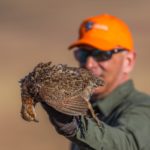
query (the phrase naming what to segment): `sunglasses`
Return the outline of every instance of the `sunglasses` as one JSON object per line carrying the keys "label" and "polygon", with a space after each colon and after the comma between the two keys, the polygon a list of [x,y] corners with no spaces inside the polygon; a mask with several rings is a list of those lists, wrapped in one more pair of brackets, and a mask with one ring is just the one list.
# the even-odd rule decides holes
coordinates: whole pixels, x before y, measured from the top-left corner
{"label": "sunglasses", "polygon": [[115,49],[108,51],[102,51],[97,49],[89,50],[85,49],[87,48],[80,48],[74,51],[74,55],[77,61],[78,60],[81,64],[85,64],[87,60],[87,58],[91,56],[92,57],[98,62],[101,61],[107,61],[107,60],[111,59],[113,54],[116,54],[123,51],[127,51],[124,49]]}

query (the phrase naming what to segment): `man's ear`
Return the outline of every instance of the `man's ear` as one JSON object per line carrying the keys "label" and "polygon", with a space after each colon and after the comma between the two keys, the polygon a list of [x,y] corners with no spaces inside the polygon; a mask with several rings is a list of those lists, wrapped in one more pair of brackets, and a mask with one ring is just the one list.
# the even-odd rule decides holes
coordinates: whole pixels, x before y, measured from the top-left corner
{"label": "man's ear", "polygon": [[127,74],[131,72],[132,71],[135,64],[136,57],[136,53],[134,52],[127,52],[124,59],[125,59],[124,62],[124,73],[128,73]]}

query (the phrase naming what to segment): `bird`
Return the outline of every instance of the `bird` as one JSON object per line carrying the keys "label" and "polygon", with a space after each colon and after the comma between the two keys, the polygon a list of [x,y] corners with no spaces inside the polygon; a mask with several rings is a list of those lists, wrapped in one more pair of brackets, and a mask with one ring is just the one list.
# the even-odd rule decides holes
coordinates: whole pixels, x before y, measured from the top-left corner
{"label": "bird", "polygon": [[99,77],[94,76],[91,72],[84,68],[78,67],[72,67],[65,64],[61,64],[53,65],[51,61],[44,63],[42,62],[36,65],[33,69],[33,71],[28,73],[25,77],[20,80],[21,96],[22,105],[21,106],[21,115],[24,120],[29,121],[33,121],[38,122],[37,115],[35,109],[35,107],[38,102],[44,102],[48,105],[55,109],[56,111],[72,116],[91,116],[98,123],[96,124],[100,124],[99,120],[96,115],[89,100],[94,91],[94,89],[100,86],[104,86],[104,81]]}

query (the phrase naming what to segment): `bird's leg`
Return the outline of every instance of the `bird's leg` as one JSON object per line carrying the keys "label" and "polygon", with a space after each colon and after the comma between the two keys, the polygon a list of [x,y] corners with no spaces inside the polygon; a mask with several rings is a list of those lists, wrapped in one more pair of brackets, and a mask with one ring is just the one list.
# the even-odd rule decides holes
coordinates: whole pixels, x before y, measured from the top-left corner
{"label": "bird's leg", "polygon": [[100,121],[96,115],[89,101],[88,103],[88,107],[92,116],[95,120],[100,127]]}
{"label": "bird's leg", "polygon": [[100,128],[101,125],[101,122],[100,121],[96,115],[90,102],[89,101],[89,96],[90,98],[89,93],[91,93],[91,89],[89,86],[88,89],[87,87],[85,91],[84,91],[82,96],[83,98],[86,102],[89,110],[92,116]]}
{"label": "bird's leg", "polygon": [[87,103],[88,107],[88,109],[89,109],[92,116],[100,128],[101,124],[100,121],[96,115],[93,109],[91,104],[88,99],[84,98]]}
{"label": "bird's leg", "polygon": [[35,104],[33,100],[34,99],[28,98],[30,99],[26,99],[24,100],[23,98],[22,103],[21,114],[23,118],[24,119],[28,121],[33,121],[38,122],[37,118],[36,120]]}

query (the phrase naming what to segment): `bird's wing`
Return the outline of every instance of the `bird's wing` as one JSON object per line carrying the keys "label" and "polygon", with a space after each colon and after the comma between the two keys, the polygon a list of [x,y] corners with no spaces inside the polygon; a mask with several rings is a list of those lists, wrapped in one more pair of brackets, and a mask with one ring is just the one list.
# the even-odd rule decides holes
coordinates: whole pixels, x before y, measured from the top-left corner
{"label": "bird's wing", "polygon": [[58,109],[62,109],[59,111],[63,111],[61,112],[69,115],[75,115],[73,116],[80,115],[86,115],[88,110],[88,106],[87,103],[84,98],[80,96],[75,96],[77,97],[73,97],[71,98],[65,99],[61,101],[63,106],[64,107]]}
{"label": "bird's wing", "polygon": [[51,96],[51,92],[49,92],[49,90],[45,88],[42,88],[40,93],[43,100],[45,102],[50,106],[57,110],[58,111],[65,114],[70,115],[76,116],[79,115],[86,115],[88,112],[88,105],[86,100],[85,102],[85,99],[79,95],[71,97],[61,98],[57,98],[57,95],[55,95]]}

